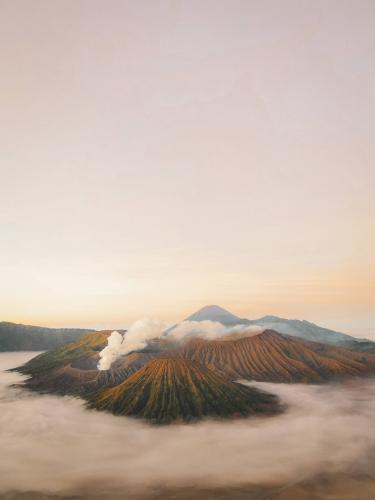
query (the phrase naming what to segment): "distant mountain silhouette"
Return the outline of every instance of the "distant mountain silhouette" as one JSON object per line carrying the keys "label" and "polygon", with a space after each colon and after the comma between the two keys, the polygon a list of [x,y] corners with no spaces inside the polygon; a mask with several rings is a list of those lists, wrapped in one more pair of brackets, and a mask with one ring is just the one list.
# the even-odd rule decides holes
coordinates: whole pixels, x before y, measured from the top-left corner
{"label": "distant mountain silhouette", "polygon": [[[257,319],[252,320],[239,317],[217,305],[210,305],[204,307],[191,315],[184,321],[203,321],[208,320],[218,322],[226,326],[245,325],[258,325],[266,329],[273,330],[288,335],[302,338],[308,340],[346,347],[352,349],[367,352],[375,352],[375,343],[367,339],[358,339],[349,335],[319,326],[313,323],[304,320],[288,319],[272,315],[267,315]],[[173,329],[175,325],[168,329],[167,333]]]}
{"label": "distant mountain silhouette", "polygon": [[277,332],[313,341],[330,343],[336,345],[344,341],[352,341],[356,339],[352,336],[319,326],[305,320],[287,319],[274,316],[265,316],[251,321],[252,324],[256,324],[265,328],[277,331]]}
{"label": "distant mountain silhouette", "polygon": [[35,351],[50,350],[75,340],[86,333],[94,331],[91,329],[63,328],[48,328],[44,327],[19,324],[8,322],[0,322],[0,351]]}
{"label": "distant mountain silhouette", "polygon": [[249,320],[240,318],[221,307],[216,305],[209,305],[202,308],[191,315],[184,320],[187,321],[203,321],[207,320],[219,322],[222,324],[230,326],[240,324],[248,324],[251,322]]}
{"label": "distant mountain silhouette", "polygon": [[[238,325],[256,325],[288,335],[302,338],[308,340],[326,343],[364,352],[375,353],[375,342],[368,339],[359,339],[337,331],[325,328],[304,320],[290,319],[269,315],[253,320],[239,317],[217,305],[209,305],[204,307],[187,317],[184,321],[211,321],[218,322],[228,327]],[[0,322],[0,351],[35,350],[51,350],[76,340],[86,333],[94,331],[89,329],[51,328],[18,324],[6,322]],[[166,336],[177,325],[173,325],[164,332]]]}

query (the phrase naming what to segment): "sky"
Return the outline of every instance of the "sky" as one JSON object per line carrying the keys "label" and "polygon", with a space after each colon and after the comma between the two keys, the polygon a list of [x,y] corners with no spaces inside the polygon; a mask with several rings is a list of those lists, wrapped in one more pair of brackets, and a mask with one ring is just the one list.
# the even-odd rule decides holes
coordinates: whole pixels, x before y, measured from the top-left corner
{"label": "sky", "polygon": [[359,336],[375,336],[375,233],[375,64],[375,2],[363,0],[245,0],[122,1],[113,0],[0,0],[1,135],[0,139],[0,320],[55,326],[122,327],[145,315],[173,322],[208,304],[218,304],[241,316],[254,319],[265,314],[304,319]]}

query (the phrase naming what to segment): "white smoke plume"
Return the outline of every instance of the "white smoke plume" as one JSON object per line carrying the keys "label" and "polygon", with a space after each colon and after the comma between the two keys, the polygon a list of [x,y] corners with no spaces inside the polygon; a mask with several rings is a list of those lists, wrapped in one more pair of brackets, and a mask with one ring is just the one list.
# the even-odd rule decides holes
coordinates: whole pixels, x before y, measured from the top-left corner
{"label": "white smoke plume", "polygon": [[100,352],[100,360],[98,364],[98,370],[106,370],[110,369],[112,362],[116,360],[119,357],[134,351],[138,351],[146,347],[148,341],[161,336],[166,327],[165,323],[154,319],[146,318],[134,322],[123,337],[118,331],[113,331],[109,337],[107,346]]}
{"label": "white smoke plume", "polygon": [[106,370],[110,369],[112,362],[118,357],[122,344],[124,340],[123,336],[117,331],[113,331],[109,337],[108,336],[107,345],[100,353],[100,360],[98,364],[98,370]]}
{"label": "white smoke plume", "polygon": [[194,336],[201,336],[210,340],[217,339],[226,335],[237,334],[255,335],[260,333],[265,329],[256,325],[246,325],[226,326],[218,322],[214,322],[209,320],[201,321],[183,321],[168,331],[164,322],[148,318],[136,321],[129,329],[124,336],[117,331],[113,331],[108,338],[108,344],[100,353],[100,360],[98,364],[98,370],[109,370],[112,364],[118,357],[123,356],[131,352],[138,351],[145,348],[149,340],[156,339],[163,337],[178,340]]}
{"label": "white smoke plume", "polygon": [[259,334],[265,329],[257,325],[244,325],[226,326],[218,322],[207,320],[202,321],[184,321],[178,324],[169,332],[168,336],[180,340],[186,337],[197,336],[201,336],[210,340],[213,340],[227,335],[239,333],[254,334]]}

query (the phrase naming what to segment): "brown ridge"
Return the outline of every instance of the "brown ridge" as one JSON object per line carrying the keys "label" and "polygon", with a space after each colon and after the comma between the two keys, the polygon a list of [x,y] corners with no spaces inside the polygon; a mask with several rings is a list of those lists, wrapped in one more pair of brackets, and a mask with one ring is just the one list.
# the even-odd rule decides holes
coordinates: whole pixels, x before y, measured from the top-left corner
{"label": "brown ridge", "polygon": [[270,330],[267,330],[260,334],[234,340],[206,340],[202,338],[192,338],[176,351],[176,355],[202,364],[232,379],[246,378],[260,381],[283,382],[317,382],[344,377],[371,374],[375,373],[375,355],[360,353],[341,348],[303,340],[298,338],[286,336]]}
{"label": "brown ridge", "polygon": [[276,397],[266,393],[228,381],[220,375],[194,362],[182,359],[170,358],[160,358],[152,360],[122,383],[112,388],[104,390],[90,400],[90,406],[117,414],[139,417],[150,420],[156,423],[167,423],[173,421],[191,421],[207,416],[215,417],[244,416],[259,413],[269,414],[280,410]]}

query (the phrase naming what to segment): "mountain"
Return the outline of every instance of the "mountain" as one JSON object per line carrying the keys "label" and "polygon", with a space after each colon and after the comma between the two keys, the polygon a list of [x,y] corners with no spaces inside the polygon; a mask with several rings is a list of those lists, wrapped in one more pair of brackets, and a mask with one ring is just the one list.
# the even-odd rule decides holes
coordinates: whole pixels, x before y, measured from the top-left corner
{"label": "mountain", "polygon": [[372,354],[375,354],[375,342],[367,339],[355,339],[351,340],[344,340],[339,343],[340,346],[351,350],[364,352]]}
{"label": "mountain", "polygon": [[167,355],[199,362],[232,380],[243,378],[261,381],[284,382],[321,382],[348,376],[375,373],[375,356],[371,354],[304,340],[297,337],[288,336],[267,330],[260,334],[248,336],[242,332],[240,336],[229,336],[220,340],[206,340],[202,338],[189,338],[182,344],[164,338],[160,341],[149,344],[142,352],[135,352],[117,359],[112,365],[111,370],[98,371],[99,352],[106,346],[110,331],[93,332],[82,337],[77,341],[37,356],[16,370],[31,377],[26,381],[26,386],[39,391],[63,394],[84,395],[98,389],[115,385],[122,382],[152,359]]}
{"label": "mountain", "polygon": [[[288,319],[270,315],[264,316],[258,319],[252,320],[241,318],[216,305],[208,305],[191,315],[184,321],[202,321],[207,320],[219,322],[226,326],[245,325],[258,325],[266,329],[273,330],[283,334],[299,337],[307,340],[341,346],[356,350],[367,352],[375,352],[375,343],[367,339],[358,339],[349,335],[322,327],[310,322],[304,320]],[[174,325],[166,331],[170,331],[177,325]]]}
{"label": "mountain", "polygon": [[4,322],[0,322],[0,352],[9,351],[33,351],[50,350],[75,340],[84,334],[93,331],[86,329],[73,329],[63,328],[59,329],[34,326]]}
{"label": "mountain", "polygon": [[143,351],[131,353],[116,359],[109,370],[98,371],[99,352],[106,346],[110,331],[93,332],[82,337],[77,341],[38,356],[16,370],[30,376],[22,385],[40,392],[75,395],[83,397],[93,407],[127,415],[148,419],[156,423],[193,420],[207,416],[247,415],[256,412],[271,412],[275,410],[275,400],[269,395],[261,396],[233,382],[240,379],[275,382],[317,383],[357,376],[371,375],[375,374],[375,355],[359,352],[289,336],[266,330],[259,334],[239,332],[238,337],[232,333],[218,340],[190,337],[181,342],[165,337],[149,344]]}
{"label": "mountain", "polygon": [[73,395],[84,396],[105,387],[111,387],[121,382],[154,357],[151,353],[133,353],[114,362],[110,370],[101,371],[97,369],[99,358],[99,353],[107,344],[107,339],[112,331],[101,331],[88,334],[76,341],[49,352],[43,353],[32,359],[24,365],[14,370],[30,376],[24,385],[31,389],[41,392],[54,393],[62,395]]}
{"label": "mountain", "polygon": [[106,410],[116,414],[137,417],[149,420],[154,423],[168,423],[176,421],[192,421],[205,417],[217,417],[244,416],[261,413],[270,414],[279,411],[278,401],[275,396],[247,387],[229,381],[213,371],[188,360],[172,358],[160,358],[151,361],[122,383],[112,388],[104,390],[89,400],[89,406],[101,410]]}
{"label": "mountain", "polygon": [[49,370],[68,365],[72,362],[79,359],[86,359],[88,363],[93,358],[98,359],[98,354],[107,344],[107,339],[112,331],[99,331],[97,332],[92,332],[81,337],[74,342],[71,342],[48,352],[43,353],[33,358],[24,365],[18,368],[17,371],[29,375],[35,375],[40,372],[44,373]]}
{"label": "mountain", "polygon": [[345,341],[352,341],[356,339],[349,335],[325,328],[319,326],[305,320],[287,319],[274,316],[265,316],[258,319],[252,320],[251,324],[256,324],[265,328],[277,331],[284,334],[299,337],[304,339],[319,342],[327,342],[335,345]]}
{"label": "mountain", "polygon": [[87,397],[101,389],[118,385],[138,370],[149,361],[153,359],[153,355],[148,353],[138,353],[134,352],[116,361],[112,366],[110,370],[98,370],[97,367],[98,358],[94,357],[90,358],[82,358],[72,362],[64,366],[43,372],[39,372],[26,381],[24,385],[30,389],[43,393],[55,393],[61,395],[69,395]]}
{"label": "mountain", "polygon": [[224,325],[230,326],[234,325],[243,324],[248,324],[252,323],[249,320],[240,318],[221,307],[216,305],[209,305],[202,308],[191,315],[183,321],[203,321],[207,320],[219,322]]}
{"label": "mountain", "polygon": [[202,338],[191,338],[176,351],[174,355],[197,362],[232,380],[245,379],[274,382],[293,382],[316,383],[351,376],[375,374],[375,356],[370,354],[354,352],[350,350],[319,343],[307,341],[294,337],[286,336],[270,330],[267,330],[260,334],[242,338],[225,340],[206,340]]}

